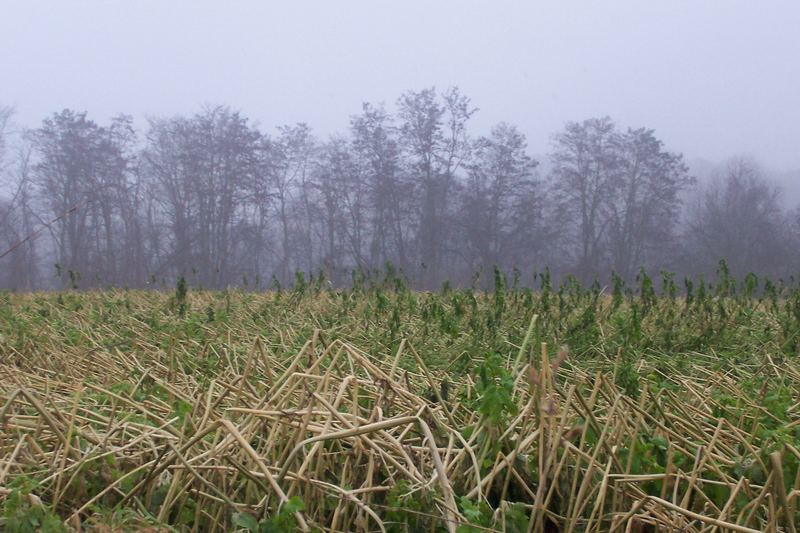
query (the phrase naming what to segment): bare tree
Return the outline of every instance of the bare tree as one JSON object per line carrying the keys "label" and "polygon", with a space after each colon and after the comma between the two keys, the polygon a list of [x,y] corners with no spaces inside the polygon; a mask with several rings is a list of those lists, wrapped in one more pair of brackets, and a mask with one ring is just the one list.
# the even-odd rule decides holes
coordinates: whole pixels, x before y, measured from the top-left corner
{"label": "bare tree", "polygon": [[300,203],[299,194],[310,170],[311,156],[315,142],[307,125],[302,123],[293,126],[283,126],[279,128],[279,135],[273,142],[274,171],[270,179],[275,200],[274,207],[280,230],[281,254],[277,274],[283,282],[291,280],[292,268],[298,266],[297,261],[293,264],[292,260],[297,258],[298,248],[293,247],[293,234],[298,234],[295,214],[296,202]]}
{"label": "bare tree", "polygon": [[618,182],[614,188],[616,193],[610,204],[607,247],[611,256],[612,268],[625,279],[630,279],[640,267],[653,267],[669,260],[661,252],[669,249],[680,210],[680,192],[693,182],[680,155],[664,151],[662,142],[655,137],[653,130],[639,128],[619,135],[618,141],[614,144],[618,149]]}
{"label": "bare tree", "polygon": [[690,258],[689,269],[696,272],[713,271],[719,260],[725,259],[733,275],[742,276],[751,271],[761,274],[782,275],[793,269],[786,260],[789,256],[788,219],[781,208],[779,200],[780,191],[775,185],[770,183],[756,163],[751,160],[740,158],[729,161],[723,174],[717,176],[709,183],[690,207],[688,228],[685,237]]}
{"label": "bare tree", "polygon": [[57,248],[56,257],[62,274],[69,273],[71,283],[81,276],[84,285],[114,284],[122,282],[120,257],[117,250],[126,244],[119,237],[122,211],[120,205],[131,200],[128,187],[130,156],[126,146],[133,141],[129,118],[116,118],[110,127],[102,127],[87,118],[85,113],[64,110],[45,120],[40,128],[29,133],[37,157],[32,176],[38,193],[54,222],[50,227]]}
{"label": "bare tree", "polygon": [[466,123],[478,109],[470,107],[470,100],[455,88],[451,88],[438,98],[434,88],[417,92],[411,91],[402,96],[398,101],[402,147],[407,158],[408,170],[417,188],[418,215],[416,223],[416,244],[419,262],[425,266],[421,274],[421,285],[431,289],[440,278],[446,243],[450,236],[453,191],[458,171],[469,156],[470,145],[466,131]]}
{"label": "bare tree", "polygon": [[13,193],[9,199],[0,201],[0,232],[3,240],[0,246],[0,251],[6,255],[2,269],[5,275],[2,281],[3,286],[11,288],[31,290],[37,288],[39,281],[39,263],[36,251],[36,238],[41,229],[36,227],[32,196],[32,186],[30,177],[31,163],[31,146],[25,142],[19,146],[14,160],[9,166],[9,180]]}
{"label": "bare tree", "polygon": [[400,148],[395,128],[389,115],[384,108],[364,104],[361,115],[351,117],[351,128],[352,144],[358,169],[354,176],[364,177],[369,222],[370,227],[369,250],[367,263],[370,268],[382,267],[388,260],[394,263],[407,270],[410,266],[408,254],[408,230],[411,207],[410,202],[413,185],[402,172],[400,165]]}
{"label": "bare tree", "polygon": [[526,153],[526,138],[513,126],[502,123],[493,128],[489,137],[481,137],[476,141],[474,162],[470,165],[467,179],[463,187],[458,219],[463,232],[464,253],[467,267],[472,271],[480,269],[489,270],[496,265],[508,268],[522,266],[533,258],[542,247],[543,205],[544,188],[542,183],[534,177],[533,171],[538,163]]}
{"label": "bare tree", "polygon": [[647,128],[620,130],[609,117],[572,122],[554,137],[546,175],[529,154],[524,134],[503,122],[472,143],[466,128],[476,109],[456,87],[438,94],[433,88],[403,93],[394,110],[366,103],[350,120],[346,133],[318,143],[306,123],[280,127],[274,136],[265,135],[241,114],[223,106],[206,107],[193,115],[151,119],[141,147],[131,117],[121,115],[101,126],[75,110],[56,113],[9,147],[4,134],[11,113],[0,107],[0,152],[17,154],[6,158],[0,197],[0,245],[15,251],[1,259],[0,285],[31,288],[42,282],[46,265],[58,264],[62,284],[142,286],[156,280],[162,283],[182,274],[192,283],[214,288],[273,277],[290,284],[295,271],[322,271],[337,284],[347,282],[350,269],[374,272],[391,263],[401,269],[418,288],[433,289],[446,278],[465,284],[475,271],[497,267],[527,271],[549,266],[555,275],[575,274],[586,282],[615,271],[629,280],[640,269],[681,269],[688,274],[715,269],[718,259],[727,258],[735,275],[753,271],[787,275],[800,262],[800,216],[782,211],[777,191],[753,162],[737,160],[685,210],[682,193],[693,181],[680,154],[673,153]]}
{"label": "bare tree", "polygon": [[144,153],[146,169],[162,199],[161,205],[172,232],[167,259],[179,275],[191,275],[194,282],[213,287],[219,287],[237,280],[242,273],[237,265],[236,256],[248,247],[240,239],[243,228],[243,213],[248,197],[252,198],[252,191],[248,189],[256,180],[262,167],[259,155],[261,148],[261,134],[247,124],[247,119],[225,107],[218,106],[208,108],[190,118],[177,117],[169,120],[152,120]]}
{"label": "bare tree", "polygon": [[[146,136],[147,144],[143,152],[144,171],[150,184],[150,197],[154,200],[148,207],[148,226],[151,230],[150,238],[151,248],[159,257],[159,265],[153,274],[161,276],[169,268],[170,274],[187,275],[193,263],[193,239],[192,230],[197,202],[195,188],[187,175],[188,169],[185,162],[191,141],[189,120],[182,117],[176,117],[172,119],[150,119],[149,129]],[[159,227],[162,215],[169,228],[169,239],[164,239]]]}
{"label": "bare tree", "polygon": [[651,129],[641,128],[619,132],[609,117],[569,124],[555,139],[555,149],[552,155],[554,187],[564,226],[573,229],[575,265],[576,273],[585,281],[606,273],[609,267],[625,278],[630,280],[639,268],[662,265],[670,259],[665,252],[674,243],[675,229],[681,206],[680,192],[693,182],[680,155],[666,151]]}
{"label": "bare tree", "polygon": [[[11,288],[31,290],[37,287],[39,280],[39,263],[36,251],[36,238],[43,228],[36,228],[32,197],[32,185],[30,177],[32,153],[31,144],[21,139],[11,147],[8,141],[10,135],[11,121],[14,111],[12,107],[0,105],[0,191],[7,190],[9,196],[5,198],[0,197],[0,254],[4,256],[0,262],[0,286]],[[8,157],[10,151],[13,155]]]}
{"label": "bare tree", "polygon": [[343,138],[334,138],[320,147],[319,157],[315,158],[311,181],[315,190],[314,209],[321,214],[318,221],[320,268],[324,269],[328,278],[337,284],[342,281],[343,268],[346,264],[345,253],[347,246],[347,199],[350,177],[357,172],[348,141]]}
{"label": "bare tree", "polygon": [[603,245],[610,219],[609,209],[618,188],[618,177],[621,163],[619,158],[618,141],[614,124],[609,117],[568,123],[564,131],[554,138],[554,150],[551,155],[555,194],[564,226],[574,240],[575,272],[586,281],[596,273],[606,268],[607,259]]}

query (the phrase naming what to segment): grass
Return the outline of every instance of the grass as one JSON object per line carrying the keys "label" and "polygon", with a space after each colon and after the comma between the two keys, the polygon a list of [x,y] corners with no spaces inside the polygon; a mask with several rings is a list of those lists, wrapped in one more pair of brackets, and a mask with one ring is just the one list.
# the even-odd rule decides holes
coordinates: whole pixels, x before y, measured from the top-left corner
{"label": "grass", "polygon": [[410,291],[397,279],[361,280],[351,289],[334,291],[317,279],[267,293],[190,291],[179,294],[120,290],[0,295],[0,525],[6,531],[228,531],[598,531],[796,531],[800,470],[800,364],[800,291],[753,278],[737,283],[723,273],[713,285],[695,283],[680,296],[669,275],[656,284],[644,276],[635,288],[617,281],[606,291],[569,282],[552,289],[545,274],[537,292],[517,287],[498,274],[494,291],[444,289],[433,294]]}

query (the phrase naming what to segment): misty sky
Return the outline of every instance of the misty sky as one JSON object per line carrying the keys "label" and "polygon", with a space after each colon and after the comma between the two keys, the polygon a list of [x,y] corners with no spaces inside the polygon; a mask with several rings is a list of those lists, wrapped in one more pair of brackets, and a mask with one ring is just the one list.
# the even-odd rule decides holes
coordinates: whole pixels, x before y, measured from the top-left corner
{"label": "misty sky", "polygon": [[550,136],[567,121],[608,114],[624,125],[652,127],[671,149],[683,152],[688,159],[720,160],[732,155],[750,154],[775,170],[800,170],[800,0],[584,1],[297,1],[53,1],[11,0],[0,5],[0,103],[17,107],[16,123],[34,127],[49,113],[68,107],[86,111],[100,122],[119,112],[141,116],[191,113],[204,104],[230,104],[266,128],[305,120],[322,136],[346,129],[349,115],[359,112],[362,101],[393,103],[402,92],[434,85],[440,88],[458,84],[480,109],[470,129],[476,135],[502,119],[518,124],[528,136],[531,152],[548,152]]}

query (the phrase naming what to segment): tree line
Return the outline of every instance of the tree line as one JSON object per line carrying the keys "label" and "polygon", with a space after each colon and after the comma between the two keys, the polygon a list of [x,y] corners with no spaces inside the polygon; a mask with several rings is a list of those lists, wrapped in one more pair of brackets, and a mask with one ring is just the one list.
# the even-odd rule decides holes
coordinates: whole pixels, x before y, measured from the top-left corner
{"label": "tree line", "polygon": [[569,123],[554,135],[542,162],[532,157],[525,137],[516,126],[504,122],[475,137],[467,128],[477,109],[457,87],[442,91],[431,88],[404,93],[392,107],[365,103],[344,132],[321,140],[304,122],[264,131],[240,113],[225,106],[205,107],[193,115],[150,118],[140,131],[126,114],[100,125],[85,113],[67,109],[49,116],[36,128],[10,134],[11,108],[0,107],[0,167],[4,180],[0,204],[0,286],[15,289],[167,285],[182,275],[191,285],[216,288],[234,285],[255,288],[291,283],[298,271],[323,276],[333,284],[347,284],[354,271],[367,273],[396,268],[417,288],[434,289],[446,280],[459,284],[489,281],[494,267],[528,276],[548,268],[554,277],[572,275],[585,283],[614,273],[632,280],[642,268],[691,275],[711,273],[722,257],[736,276],[752,272],[787,278],[800,269],[800,215],[782,204],[779,189],[752,159],[733,159],[710,180],[698,185],[681,154],[669,150],[651,128],[623,128],[607,116]]}

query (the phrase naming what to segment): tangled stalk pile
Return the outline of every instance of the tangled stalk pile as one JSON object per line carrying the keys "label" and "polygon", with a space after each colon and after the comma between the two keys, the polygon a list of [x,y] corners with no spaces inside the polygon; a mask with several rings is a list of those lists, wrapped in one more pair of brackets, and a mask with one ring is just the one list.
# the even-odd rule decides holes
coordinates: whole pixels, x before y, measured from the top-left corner
{"label": "tangled stalk pile", "polygon": [[[24,333],[18,337],[9,327],[0,339],[0,503],[5,531],[101,530],[272,531],[796,531],[800,473],[800,406],[797,402],[800,371],[795,358],[771,348],[732,363],[712,350],[685,353],[680,362],[654,352],[633,359],[627,354],[641,347],[603,351],[611,342],[610,301],[599,305],[595,322],[606,329],[594,349],[553,349],[557,340],[581,344],[563,330],[547,328],[548,312],[507,295],[502,314],[512,326],[475,344],[475,336],[424,332],[410,319],[383,344],[372,333],[382,330],[380,314],[367,304],[377,296],[349,293],[352,305],[341,315],[342,293],[291,296],[194,293],[186,317],[168,315],[178,304],[161,293],[111,293],[9,296],[6,302]],[[453,307],[446,294],[413,294],[417,311],[437,298],[446,310]],[[477,295],[479,306],[497,306],[491,295]],[[569,315],[584,321],[584,311],[578,303]],[[391,295],[389,307],[411,296]],[[766,314],[759,321],[779,320]]]}

